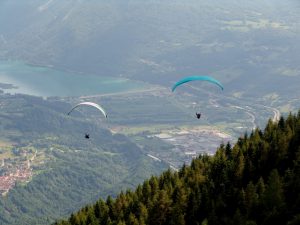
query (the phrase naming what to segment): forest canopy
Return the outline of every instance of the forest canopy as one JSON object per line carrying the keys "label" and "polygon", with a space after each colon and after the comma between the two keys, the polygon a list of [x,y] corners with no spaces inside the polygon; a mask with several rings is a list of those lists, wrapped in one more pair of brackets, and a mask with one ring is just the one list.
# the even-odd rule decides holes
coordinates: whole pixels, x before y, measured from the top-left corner
{"label": "forest canopy", "polygon": [[137,187],[135,191],[129,190],[122,192],[114,199],[109,196],[106,200],[100,199],[93,205],[88,205],[78,212],[71,215],[69,219],[56,222],[57,225],[82,224],[129,225],[147,224],[154,225],[171,224],[182,225],[187,224],[191,225],[238,224],[252,225],[259,224],[286,224],[291,225],[300,223],[300,110],[297,115],[290,114],[287,118],[281,117],[277,123],[269,120],[264,130],[256,129],[249,134],[245,133],[243,137],[239,138],[234,146],[229,143],[221,145],[214,156],[201,155],[192,161],[190,166],[184,165],[179,172],[167,171],[159,176],[153,176]]}

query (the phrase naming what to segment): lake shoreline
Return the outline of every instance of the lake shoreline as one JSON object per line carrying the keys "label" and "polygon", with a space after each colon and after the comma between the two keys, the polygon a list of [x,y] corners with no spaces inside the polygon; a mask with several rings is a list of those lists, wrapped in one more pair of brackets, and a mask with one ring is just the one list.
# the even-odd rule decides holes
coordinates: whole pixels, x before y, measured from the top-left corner
{"label": "lake shoreline", "polygon": [[144,88],[147,89],[152,85],[144,82],[121,77],[98,76],[94,74],[85,74],[81,72],[76,72],[69,70],[60,70],[51,65],[43,65],[25,62],[17,60],[16,61],[10,60],[0,60],[0,89],[3,89],[5,93],[15,94],[16,93],[45,97],[75,97],[106,94],[112,94],[140,90]]}

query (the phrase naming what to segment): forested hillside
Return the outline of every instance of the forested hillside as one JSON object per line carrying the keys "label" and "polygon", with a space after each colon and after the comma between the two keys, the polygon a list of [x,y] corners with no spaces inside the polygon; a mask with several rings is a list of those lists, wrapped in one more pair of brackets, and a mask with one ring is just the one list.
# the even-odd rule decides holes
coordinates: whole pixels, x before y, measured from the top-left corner
{"label": "forested hillside", "polygon": [[95,205],[89,205],[72,215],[68,220],[57,222],[58,225],[77,224],[114,224],[118,225],[131,224],[149,224],[153,225],[166,224],[182,225],[203,224],[245,224],[249,225],[262,224],[300,224],[300,110],[296,116],[291,114],[286,118],[281,118],[277,124],[270,120],[264,130],[257,129],[252,132],[241,137],[233,147],[229,143],[220,146],[215,155],[211,157],[203,155],[192,161],[191,166],[183,166],[179,172],[166,171],[159,177],[154,176],[147,180],[134,191],[121,192],[115,200],[109,197],[105,200],[99,199]]}
{"label": "forested hillside", "polygon": [[[114,196],[123,188],[134,187],[152,174],[157,174],[169,167],[162,162],[155,161],[149,157],[135,144],[122,134],[113,134],[104,127],[104,123],[93,109],[77,110],[70,116],[66,115],[72,104],[54,98],[48,99],[25,95],[17,95],[1,94],[0,99],[0,208],[0,224],[28,225],[39,224],[48,224],[81,208],[88,203],[96,201],[99,197]],[[84,139],[84,132],[90,133],[90,139]],[[23,179],[18,178],[19,174],[23,175]]]}

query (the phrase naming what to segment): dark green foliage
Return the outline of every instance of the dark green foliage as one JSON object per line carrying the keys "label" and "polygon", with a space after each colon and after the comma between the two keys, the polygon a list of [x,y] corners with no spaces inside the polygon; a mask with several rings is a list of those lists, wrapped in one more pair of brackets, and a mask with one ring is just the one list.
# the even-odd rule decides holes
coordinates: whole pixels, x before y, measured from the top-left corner
{"label": "dark green foliage", "polygon": [[109,197],[106,202],[100,200],[93,206],[88,206],[73,215],[66,221],[61,221],[56,224],[149,224],[153,225],[166,224],[182,225],[219,224],[242,224],[246,225],[267,224],[299,224],[300,216],[300,113],[296,115],[289,115],[287,119],[281,118],[278,123],[269,121],[264,131],[256,129],[249,135],[245,134],[233,147],[229,144],[220,146],[214,157],[201,156],[191,162],[190,166],[184,165],[179,172],[166,171],[159,177],[152,177],[137,187],[135,192],[129,191],[119,194],[115,200]]}

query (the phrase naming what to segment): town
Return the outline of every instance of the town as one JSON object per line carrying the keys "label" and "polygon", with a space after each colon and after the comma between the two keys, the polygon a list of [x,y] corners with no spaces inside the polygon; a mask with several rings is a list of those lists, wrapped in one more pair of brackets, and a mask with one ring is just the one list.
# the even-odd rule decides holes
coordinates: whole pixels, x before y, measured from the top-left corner
{"label": "town", "polygon": [[37,153],[36,151],[34,152],[31,150],[18,149],[14,148],[12,151],[12,155],[8,155],[8,157],[6,158],[2,158],[0,168],[0,195],[5,196],[9,191],[11,189],[19,182],[23,182],[21,183],[28,182],[31,178],[33,173],[32,172],[31,164],[35,158]]}

